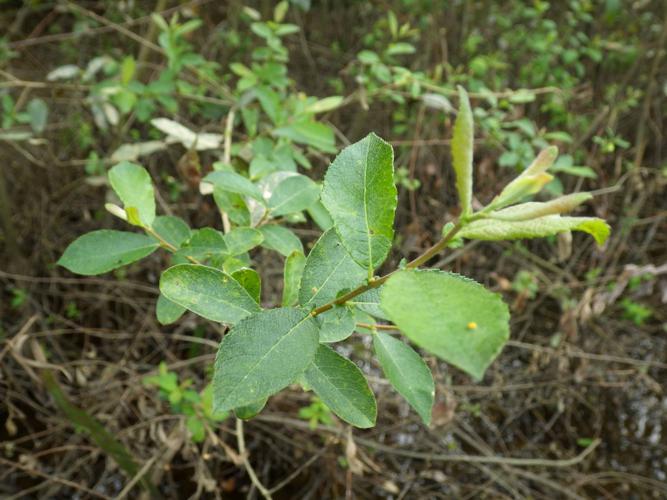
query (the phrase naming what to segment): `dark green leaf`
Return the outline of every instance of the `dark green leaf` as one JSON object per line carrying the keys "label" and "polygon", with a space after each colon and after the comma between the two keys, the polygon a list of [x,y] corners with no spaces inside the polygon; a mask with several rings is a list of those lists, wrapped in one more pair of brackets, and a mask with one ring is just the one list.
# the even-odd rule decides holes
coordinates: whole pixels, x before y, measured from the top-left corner
{"label": "dark green leaf", "polygon": [[318,200],[320,193],[320,187],[311,180],[305,176],[297,174],[286,178],[274,190],[269,201],[268,206],[273,216],[279,216],[301,211],[309,208]]}
{"label": "dark green leaf", "polygon": [[164,295],[160,294],[157,301],[156,308],[156,316],[160,324],[167,325],[175,322],[183,315],[186,310],[185,308],[166,298]]}
{"label": "dark green leaf", "polygon": [[248,251],[254,248],[262,243],[264,238],[263,234],[258,229],[247,227],[240,227],[232,229],[224,238],[228,248],[229,254],[233,256],[239,255]]}
{"label": "dark green leaf", "polygon": [[338,306],[318,316],[317,319],[320,324],[320,342],[327,343],[338,342],[346,339],[352,334],[355,328],[355,321],[354,316],[349,307],[342,306]]}
{"label": "dark green leaf", "polygon": [[261,297],[261,280],[259,275],[255,270],[248,268],[243,268],[233,272],[231,276],[238,282],[259,305]]}

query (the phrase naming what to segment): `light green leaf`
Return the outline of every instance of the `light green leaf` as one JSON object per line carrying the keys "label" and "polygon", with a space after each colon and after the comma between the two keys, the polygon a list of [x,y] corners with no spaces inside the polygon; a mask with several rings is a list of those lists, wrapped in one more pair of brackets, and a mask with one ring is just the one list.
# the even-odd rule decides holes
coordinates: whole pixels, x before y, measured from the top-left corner
{"label": "light green leaf", "polygon": [[214,188],[213,197],[214,195],[214,201],[221,211],[228,214],[230,220],[234,223],[242,226],[250,224],[251,220],[250,213],[245,200],[241,195],[225,191],[218,188]]}
{"label": "light green leaf", "polygon": [[318,185],[306,176],[300,175],[293,175],[280,182],[273,192],[269,201],[268,206],[273,216],[279,216],[301,211],[309,208],[318,200],[320,193],[320,189]]}
{"label": "light green leaf", "polygon": [[284,281],[282,301],[282,305],[283,307],[295,305],[298,301],[299,293],[299,289],[306,260],[304,254],[300,251],[293,252],[286,258],[284,266]]}
{"label": "light green leaf", "polygon": [[489,219],[483,219],[472,222],[461,230],[458,235],[463,238],[492,241],[544,237],[567,231],[580,231],[585,232],[593,236],[599,246],[603,245],[609,236],[611,227],[603,220],[598,218],[584,217],[571,217],[556,215],[548,215],[529,220],[521,221],[509,221]]}
{"label": "light green leaf", "polygon": [[133,208],[137,210],[139,218],[142,224],[146,226],[151,226],[155,218],[155,211],[156,211],[154,190],[150,176],[146,169],[134,163],[123,161],[110,169],[108,173],[108,177],[112,187],[118,196],[124,204],[125,211],[129,213],[128,208]]}
{"label": "light green leaf", "polygon": [[42,133],[46,126],[48,114],[48,107],[45,100],[38,98],[31,99],[26,108],[30,121],[30,125],[34,132],[38,133]]}
{"label": "light green leaf", "polygon": [[121,83],[126,86],[132,79],[135,73],[136,69],[136,63],[134,59],[131,55],[127,55],[123,60],[121,64]]}
{"label": "light green leaf", "polygon": [[315,114],[330,111],[339,107],[343,101],[343,96],[332,96],[325,98],[321,99],[306,107],[305,111],[311,113]]}
{"label": "light green leaf", "polygon": [[329,213],[319,200],[307,210],[309,215],[317,225],[322,231],[327,231],[333,227],[333,221]]}
{"label": "light green leaf", "polygon": [[255,89],[255,93],[262,107],[262,108],[274,124],[278,124],[280,120],[280,116],[282,109],[280,98],[278,94],[268,87],[259,87]]}
{"label": "light green leaf", "polygon": [[145,235],[113,230],[99,230],[82,235],[69,245],[62,256],[58,261],[58,264],[77,274],[88,275],[98,275],[126,265],[141,259],[151,254],[159,247],[159,243],[153,238]]}
{"label": "light green leaf", "polygon": [[320,342],[325,343],[339,342],[349,337],[353,332],[355,328],[355,321],[353,313],[349,307],[342,306],[338,306],[318,316],[317,319],[320,324]]}
{"label": "light green leaf", "polygon": [[225,240],[230,255],[233,256],[239,255],[248,251],[254,248],[262,243],[264,238],[263,234],[258,229],[247,227],[239,227],[233,229],[225,235]]}
{"label": "light green leaf", "polygon": [[473,117],[467,93],[463,87],[459,86],[459,108],[457,117],[455,122],[451,146],[451,150],[453,165],[456,176],[456,185],[463,216],[469,216],[472,212],[471,199],[472,201],[473,157],[474,131]]}
{"label": "light green leaf", "polygon": [[548,215],[568,213],[581,204],[592,199],[592,194],[583,192],[585,193],[574,193],[556,198],[547,202],[529,202],[509,207],[489,214],[490,218],[507,221],[522,221],[529,220]]}
{"label": "light green leaf", "polygon": [[397,197],[393,174],[393,151],[390,145],[371,132],[366,138],[344,149],[336,158],[327,171],[321,198],[324,205],[331,215],[335,228],[347,250],[356,262],[369,269],[369,274],[384,261],[391,247],[394,233],[393,226]]}
{"label": "light green leaf", "polygon": [[157,301],[156,308],[156,316],[160,324],[167,325],[175,322],[184,314],[186,310],[185,308],[166,298],[164,295],[160,294]]}
{"label": "light green leaf", "polygon": [[390,318],[409,339],[421,347],[470,374],[477,379],[481,379],[486,369],[499,353],[509,337],[509,310],[499,295],[490,292],[474,281],[455,274],[440,271],[406,270],[397,272],[384,285],[381,295],[381,305]]}
{"label": "light green leaf", "polygon": [[326,125],[315,121],[303,120],[274,130],[274,135],[278,137],[286,137],[297,143],[309,145],[324,152],[333,153],[336,151],[335,146],[335,139],[332,129]]}
{"label": "light green leaf", "polygon": [[305,306],[315,307],[326,303],[336,298],[341,291],[353,289],[360,285],[366,277],[366,271],[353,260],[343,246],[336,232],[332,229],[322,235],[308,255],[304,269],[299,294],[299,303]]}
{"label": "light green leaf", "polygon": [[231,275],[248,293],[259,305],[261,296],[261,279],[257,271],[250,268],[243,268],[233,272]]}
{"label": "light green leaf", "polygon": [[192,235],[189,240],[182,244],[182,248],[176,254],[184,257],[188,256],[200,261],[204,261],[214,257],[229,255],[229,249],[221,232],[210,228],[204,228],[192,231]]}
{"label": "light green leaf", "polygon": [[338,354],[326,345],[320,345],[312,363],[306,370],[304,374],[305,381],[328,407],[343,420],[359,428],[369,428],[375,425],[377,410],[375,398],[361,370],[352,362]]}
{"label": "light green leaf", "polygon": [[308,366],[313,360],[318,344],[318,325],[306,310],[293,308],[280,308],[259,312],[238,323],[222,340],[215,363],[215,370],[213,379],[214,393],[214,407],[217,412],[250,404],[267,397],[282,389],[294,381]]}
{"label": "light green leaf", "polygon": [[258,228],[264,237],[263,246],[276,251],[286,257],[296,251],[303,253],[303,246],[299,238],[290,230],[282,226],[275,224],[268,224]]}
{"label": "light green leaf", "polygon": [[224,191],[238,194],[250,197],[264,204],[264,199],[258,187],[245,177],[235,172],[227,171],[215,171],[205,176],[202,182],[207,182]]}
{"label": "light green leaf", "polygon": [[262,310],[257,303],[239,283],[230,276],[222,271],[211,267],[188,264],[180,264],[167,269],[162,275],[160,281],[160,291],[170,300],[207,319],[232,325],[251,314]]}
{"label": "light green leaf", "polygon": [[430,425],[435,390],[433,378],[430,369],[418,354],[406,344],[386,333],[379,332],[373,336],[373,344],[376,355],[386,377],[392,385],[408,402],[418,413],[426,425]]}
{"label": "light green leaf", "polygon": [[181,218],[173,216],[159,216],[154,219],[152,226],[153,230],[165,240],[176,248],[180,248],[182,244],[190,238],[192,233],[189,227]]}

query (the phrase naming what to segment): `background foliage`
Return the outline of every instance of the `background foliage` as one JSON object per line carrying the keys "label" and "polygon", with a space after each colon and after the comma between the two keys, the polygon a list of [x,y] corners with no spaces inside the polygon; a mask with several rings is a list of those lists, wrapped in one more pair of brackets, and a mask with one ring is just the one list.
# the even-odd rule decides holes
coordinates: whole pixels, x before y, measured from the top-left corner
{"label": "background foliage", "polygon": [[[664,491],[665,431],[665,184],[664,133],[666,14],[662,2],[579,1],[443,2],[408,0],[385,2],[291,2],[288,9],[269,2],[140,2],[4,2],[0,22],[8,28],[0,39],[0,202],[1,244],[0,360],[2,493],[49,497],[79,493],[114,497],[148,463],[132,494],[158,483],[164,496],[244,494],[255,489],[239,452],[232,420],[213,412],[206,382],[222,330],[189,314],[173,327],[155,322],[158,272],[167,264],[159,254],[100,278],[79,278],[53,266],[68,243],[80,234],[103,227],[122,231],[124,223],[102,209],[101,198],[119,204],[106,180],[108,167],[124,160],[144,164],[157,184],[159,213],[182,216],[191,227],[244,225],[263,214],[241,199],[295,177],[308,198],[309,182],[320,182],[334,152],[374,131],[394,146],[398,191],[396,239],[385,266],[394,269],[402,255],[416,256],[438,238],[443,227],[458,215],[449,149],[458,83],[469,89],[475,121],[476,207],[486,202],[550,143],[562,150],[548,192],[594,191],[599,196],[587,214],[607,218],[615,229],[603,251],[581,235],[515,243],[470,243],[443,256],[435,266],[466,274],[503,295],[512,312],[512,341],[479,386],[461,373],[429,358],[439,396],[429,428],[380,380],[380,369],[356,346],[370,338],[358,335],[346,353],[370,378],[380,409],[377,429],[350,434],[321,401],[295,389],[270,400],[260,418],[246,423],[244,445],[259,479],[280,497],[357,497],[574,496],[648,497]],[[304,266],[291,252],[311,248],[319,228],[329,227],[326,213],[309,204],[302,217],[284,219],[277,197],[272,215],[299,238],[272,231],[236,235],[237,260],[226,265],[236,272],[252,261],[261,274],[263,305],[292,304],[278,285],[284,266]],[[215,183],[240,170],[256,183],[237,182],[237,192],[216,190]],[[157,302],[158,319],[167,324],[183,313],[164,300]],[[190,237],[177,222],[162,220],[175,247]],[[218,234],[203,232],[188,251],[207,256],[207,242]],[[567,467],[557,461],[573,457],[600,438],[593,454]],[[207,175],[213,187],[209,194],[199,193],[199,182]],[[225,206],[230,221],[221,221],[217,206]]]}

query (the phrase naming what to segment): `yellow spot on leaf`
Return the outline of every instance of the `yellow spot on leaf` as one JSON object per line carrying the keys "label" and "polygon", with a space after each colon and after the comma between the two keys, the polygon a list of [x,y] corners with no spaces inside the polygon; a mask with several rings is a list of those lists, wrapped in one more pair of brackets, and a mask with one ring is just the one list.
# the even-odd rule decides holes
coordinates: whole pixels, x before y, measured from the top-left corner
{"label": "yellow spot on leaf", "polygon": [[467,328],[470,330],[474,330],[478,328],[478,326],[476,322],[470,322],[467,324]]}

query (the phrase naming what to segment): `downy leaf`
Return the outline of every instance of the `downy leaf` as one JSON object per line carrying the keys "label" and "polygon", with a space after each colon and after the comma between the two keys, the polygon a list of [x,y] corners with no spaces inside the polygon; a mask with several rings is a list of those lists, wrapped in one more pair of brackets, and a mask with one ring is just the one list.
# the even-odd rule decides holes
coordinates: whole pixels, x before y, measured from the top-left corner
{"label": "downy leaf", "polygon": [[237,324],[222,340],[216,359],[213,381],[214,393],[214,410],[223,411],[254,403],[279,391],[294,381],[308,366],[313,360],[318,344],[318,325],[305,309],[280,308],[267,310],[254,314]]}
{"label": "downy leaf", "polygon": [[354,316],[350,308],[345,306],[338,306],[318,316],[317,320],[320,324],[320,332],[319,341],[323,343],[329,343],[342,341],[349,337],[353,332],[355,328],[355,321]]}
{"label": "downy leaf", "polygon": [[336,298],[341,291],[350,290],[361,284],[366,276],[366,271],[353,260],[343,246],[336,232],[332,229],[323,234],[312,249],[307,258],[303,273],[299,294],[299,303],[305,306],[315,307],[326,303]]}
{"label": "downy leaf", "polygon": [[129,215],[129,208],[134,208],[138,213],[139,219],[144,226],[151,226],[155,217],[156,208],[154,190],[150,176],[146,169],[136,164],[128,162],[121,162],[109,170],[108,177],[112,187],[123,203],[126,211]]}
{"label": "downy leaf", "polygon": [[99,230],[82,235],[69,245],[57,263],[75,273],[85,275],[98,275],[126,265],[152,254],[160,245],[154,238],[141,234],[112,230]]}
{"label": "downy leaf", "polygon": [[272,250],[274,250],[286,257],[296,251],[303,253],[303,246],[300,240],[292,231],[285,227],[274,224],[268,224],[258,228],[264,237],[263,246]]}
{"label": "downy leaf", "polygon": [[261,294],[261,279],[257,271],[250,268],[243,268],[233,272],[231,275],[248,293],[258,304],[260,304]]}
{"label": "downy leaf", "polygon": [[159,216],[154,219],[152,226],[153,230],[162,238],[176,248],[180,248],[182,244],[190,238],[192,233],[189,227],[181,218],[173,216]]}
{"label": "downy leaf", "polygon": [[366,138],[344,149],[331,164],[326,174],[321,198],[322,202],[329,212],[334,222],[334,226],[345,247],[356,262],[369,270],[369,274],[384,261],[391,247],[394,233],[393,226],[395,211],[397,203],[397,193],[393,176],[393,151],[390,145],[374,134],[369,134]]}
{"label": "downy leaf", "polygon": [[306,259],[302,251],[298,251],[293,252],[286,258],[284,266],[284,281],[282,301],[282,307],[297,305],[299,294],[299,289],[306,260]]}
{"label": "downy leaf", "polygon": [[562,196],[547,202],[529,202],[513,206],[500,210],[489,213],[490,218],[507,221],[522,221],[529,220],[548,215],[568,213],[581,204],[593,198],[590,193],[583,192]]}
{"label": "downy leaf", "polygon": [[373,337],[373,344],[376,355],[386,377],[399,394],[404,397],[420,416],[426,425],[430,425],[435,390],[433,378],[430,369],[418,354],[406,344],[386,333],[378,332]]}
{"label": "downy leaf", "polygon": [[310,208],[318,199],[320,195],[320,189],[318,185],[306,176],[300,175],[293,175],[280,182],[274,190],[268,203],[268,206],[273,216],[279,216],[301,211]]}
{"label": "downy leaf", "polygon": [[489,219],[481,219],[473,222],[463,228],[458,235],[462,238],[492,241],[544,237],[567,231],[580,231],[585,232],[593,236],[599,246],[603,245],[609,236],[611,227],[603,220],[598,218],[584,217],[565,217],[558,215],[548,215],[529,220],[521,221],[509,221]]}
{"label": "downy leaf", "polygon": [[223,271],[207,266],[187,264],[180,264],[167,269],[162,275],[160,281],[160,292],[170,300],[207,319],[232,325],[251,314],[262,310],[257,303],[239,283]]}
{"label": "downy leaf", "polygon": [[235,172],[227,171],[215,171],[205,176],[202,182],[206,182],[221,190],[250,197],[264,204],[264,199],[258,187],[245,177]]}
{"label": "downy leaf", "polygon": [[343,420],[359,428],[369,428],[375,425],[377,410],[375,398],[361,370],[352,362],[338,354],[327,345],[320,345],[312,363],[306,370],[304,374],[305,382],[330,409]]}
{"label": "downy leaf", "polygon": [[432,270],[404,270],[396,273],[384,285],[381,294],[381,305],[390,318],[409,339],[421,347],[470,374],[477,379],[481,379],[486,369],[499,353],[509,337],[509,310],[499,295],[490,292],[474,281],[455,274]]}
{"label": "downy leaf", "polygon": [[157,301],[156,308],[156,316],[160,324],[167,325],[175,322],[184,314],[186,310],[185,308],[166,298],[164,295],[160,294]]}
{"label": "downy leaf", "polygon": [[225,242],[228,248],[229,255],[234,256],[244,253],[254,248],[262,243],[264,238],[263,234],[258,229],[247,227],[238,227],[233,229],[225,235]]}
{"label": "downy leaf", "polygon": [[472,112],[467,93],[463,87],[459,86],[459,108],[457,117],[455,122],[451,146],[451,150],[453,165],[456,176],[456,185],[463,217],[467,216],[472,213],[472,189],[473,169],[472,164],[473,160],[474,128]]}

